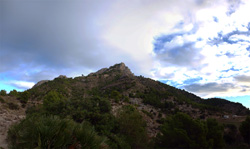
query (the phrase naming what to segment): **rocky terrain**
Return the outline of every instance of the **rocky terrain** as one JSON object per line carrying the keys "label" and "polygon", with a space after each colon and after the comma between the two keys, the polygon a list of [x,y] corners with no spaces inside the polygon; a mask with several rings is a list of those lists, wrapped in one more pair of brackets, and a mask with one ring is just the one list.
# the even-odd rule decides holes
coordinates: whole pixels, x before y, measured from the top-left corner
{"label": "rocky terrain", "polygon": [[21,103],[14,97],[9,97],[11,96],[6,97],[0,96],[1,100],[2,98],[4,102],[0,102],[0,147],[8,149],[7,148],[7,142],[6,140],[8,128],[13,124],[17,122],[18,122],[25,117],[25,108],[23,108],[21,107]]}

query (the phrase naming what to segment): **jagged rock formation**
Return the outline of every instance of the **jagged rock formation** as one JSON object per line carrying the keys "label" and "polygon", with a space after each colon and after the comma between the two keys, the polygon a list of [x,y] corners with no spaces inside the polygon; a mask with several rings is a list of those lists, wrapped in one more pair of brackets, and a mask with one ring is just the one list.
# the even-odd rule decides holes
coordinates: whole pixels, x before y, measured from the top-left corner
{"label": "jagged rock formation", "polygon": [[56,78],[62,79],[66,79],[68,77],[65,75],[60,75]]}
{"label": "jagged rock formation", "polygon": [[105,68],[101,69],[94,73],[90,73],[88,76],[98,75],[107,74],[112,74],[113,72],[113,75],[117,73],[117,72],[121,73],[122,76],[134,76],[134,75],[128,67],[122,62],[123,63],[115,64],[115,65],[108,68]]}

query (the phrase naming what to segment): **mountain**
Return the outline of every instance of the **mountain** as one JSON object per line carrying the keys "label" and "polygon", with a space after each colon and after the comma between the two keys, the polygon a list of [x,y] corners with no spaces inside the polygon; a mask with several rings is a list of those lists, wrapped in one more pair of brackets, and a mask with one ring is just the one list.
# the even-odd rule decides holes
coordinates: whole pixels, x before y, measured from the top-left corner
{"label": "mountain", "polygon": [[206,100],[184,90],[181,90],[163,83],[141,76],[135,76],[127,66],[123,62],[107,68],[104,68],[94,73],[92,73],[87,76],[81,76],[74,78],[68,78],[65,76],[60,76],[51,81],[46,80],[38,83],[33,88],[28,91],[31,93],[31,99],[35,101],[41,101],[52,89],[68,99],[83,98],[89,98],[93,96],[98,96],[107,98],[111,100],[113,113],[122,105],[129,104],[136,105],[137,109],[144,112],[149,127],[148,129],[150,136],[156,136],[160,123],[156,121],[161,119],[160,115],[164,117],[169,114],[173,114],[178,111],[186,113],[194,118],[202,118],[215,117],[219,118],[223,115],[245,115],[249,113],[249,110],[240,104],[231,102],[223,99],[208,99]]}
{"label": "mountain", "polygon": [[[123,63],[120,63],[108,68],[104,68],[94,73],[92,73],[87,76],[81,76],[74,78],[68,78],[65,76],[61,75],[53,80],[51,81],[46,80],[38,82],[33,88],[29,90],[32,100],[41,100],[45,94],[54,89],[64,96],[68,98],[75,98],[75,96],[89,97],[95,95],[104,96],[108,96],[114,91],[118,91],[124,98],[128,97],[131,103],[134,103],[140,100],[142,104],[150,105],[156,108],[159,108],[164,111],[168,111],[174,108],[178,108],[181,111],[187,113],[196,117],[200,115],[196,113],[194,114],[190,113],[190,111],[199,109],[206,111],[202,113],[215,112],[213,111],[228,112],[237,115],[246,115],[249,110],[239,103],[230,102],[224,99],[214,98],[208,99],[206,100],[184,90],[181,90],[163,83],[141,76],[135,76],[127,66]],[[168,104],[173,104],[173,108],[168,108]]]}
{"label": "mountain", "polygon": [[[155,138],[160,131],[160,126],[165,123],[165,119],[179,112],[184,113],[195,119],[200,119],[205,120],[209,118],[214,118],[220,121],[224,120],[223,116],[228,115],[234,116],[234,121],[241,122],[235,116],[243,117],[249,114],[249,109],[238,103],[234,103],[223,99],[216,98],[206,99],[206,100],[184,90],[178,89],[169,85],[141,76],[135,76],[127,66],[123,62],[107,68],[104,68],[94,73],[88,75],[71,78],[61,75],[53,80],[43,80],[39,82],[32,88],[20,94],[17,98],[21,103],[23,108],[26,110],[27,115],[56,115],[62,118],[72,118],[75,122],[80,123],[86,121],[93,125],[98,133],[109,138],[109,146],[112,148],[119,148],[119,145],[126,146],[123,141],[125,136],[125,142],[136,145],[131,148],[145,148],[142,146],[136,146],[141,143],[135,142],[129,138],[134,138],[136,134],[149,137],[149,139]],[[146,136],[142,131],[136,132],[145,127]],[[137,136],[141,142],[147,138]],[[129,126],[130,123],[134,123],[132,126]],[[132,115],[125,115],[130,113]],[[136,126],[140,124],[137,129]],[[2,98],[7,99],[7,97]]]}

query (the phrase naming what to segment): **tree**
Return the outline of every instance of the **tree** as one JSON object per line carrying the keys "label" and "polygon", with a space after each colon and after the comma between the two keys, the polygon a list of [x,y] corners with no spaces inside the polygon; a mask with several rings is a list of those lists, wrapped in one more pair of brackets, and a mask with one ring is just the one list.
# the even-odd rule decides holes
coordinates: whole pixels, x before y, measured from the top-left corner
{"label": "tree", "polygon": [[146,127],[146,123],[143,119],[139,112],[132,106],[124,106],[118,113],[118,117],[117,117],[119,125],[119,130],[120,134],[124,136],[126,141],[128,142],[132,149],[133,148],[147,148],[148,143],[147,145],[148,140],[145,127]]}
{"label": "tree", "polygon": [[65,101],[66,101],[64,97],[57,92],[55,91],[50,91],[44,98],[43,102],[43,106],[47,112],[48,112],[52,114],[57,114],[61,113],[65,106]]}
{"label": "tree", "polygon": [[18,94],[17,90],[13,89],[15,90],[10,91],[9,95],[12,96],[18,96]]}
{"label": "tree", "polygon": [[244,141],[249,144],[250,144],[250,116],[248,116],[245,121],[242,122],[239,128],[241,134],[244,139]]}
{"label": "tree", "polygon": [[225,145],[223,138],[223,133],[224,129],[222,125],[218,125],[220,124],[214,119],[207,119],[206,123],[208,131],[207,136],[206,136],[208,141],[209,141],[210,146],[212,146],[214,148],[223,148]]}
{"label": "tree", "polygon": [[7,94],[6,90],[1,90],[0,93],[0,95],[4,96],[8,95]]}
{"label": "tree", "polygon": [[25,104],[29,101],[28,100],[30,97],[31,96],[29,92],[27,91],[25,91],[20,94],[20,98],[19,98],[21,102],[21,103]]}
{"label": "tree", "polygon": [[232,124],[226,124],[225,126],[224,139],[225,143],[231,145],[236,143],[237,139],[237,134],[238,130],[236,126]]}
{"label": "tree", "polygon": [[163,148],[207,148],[208,146],[206,139],[206,135],[207,131],[205,124],[197,120],[193,120],[191,117],[186,114],[182,113],[178,113],[168,118],[161,128],[161,133],[158,134],[156,138],[156,147]]}

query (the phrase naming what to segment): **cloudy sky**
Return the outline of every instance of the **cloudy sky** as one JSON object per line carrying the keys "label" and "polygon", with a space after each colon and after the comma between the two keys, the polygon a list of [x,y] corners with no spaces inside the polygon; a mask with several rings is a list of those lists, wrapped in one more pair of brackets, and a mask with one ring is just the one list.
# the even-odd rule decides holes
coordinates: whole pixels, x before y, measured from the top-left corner
{"label": "cloudy sky", "polygon": [[250,0],[130,0],[47,0],[0,0],[0,88],[9,91],[13,89],[22,90],[28,89],[41,80],[53,79],[61,74],[73,77],[92,72],[104,67],[108,67],[116,63],[124,62],[135,74],[149,77],[196,94],[204,98],[219,97],[242,103],[246,106],[250,107],[250,8]]}

